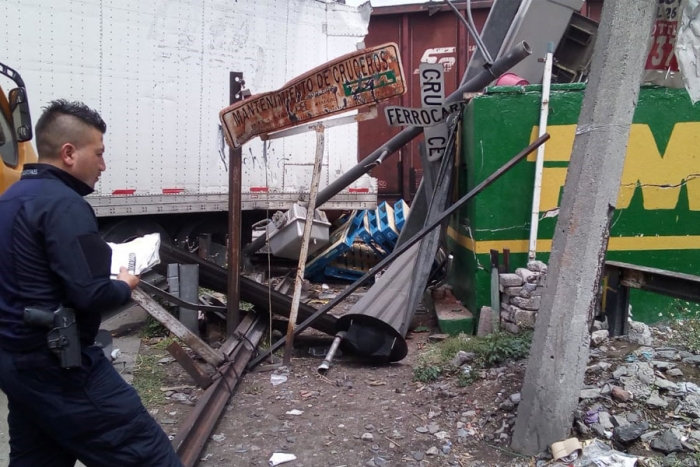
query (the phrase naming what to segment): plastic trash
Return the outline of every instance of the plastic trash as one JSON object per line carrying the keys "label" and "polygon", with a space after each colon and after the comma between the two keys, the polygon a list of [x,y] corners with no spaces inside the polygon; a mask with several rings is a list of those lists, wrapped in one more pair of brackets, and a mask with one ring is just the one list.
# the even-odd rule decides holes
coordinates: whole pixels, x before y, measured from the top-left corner
{"label": "plastic trash", "polygon": [[636,466],[638,458],[615,450],[599,440],[595,439],[586,444],[583,449],[583,455],[573,463],[574,467],[632,467]]}
{"label": "plastic trash", "polygon": [[554,462],[564,463],[564,464],[568,465],[577,460],[581,456],[582,450],[582,446],[580,442],[577,438],[570,438],[560,442],[553,443],[550,447]]}
{"label": "plastic trash", "polygon": [[599,422],[599,412],[600,411],[597,410],[593,411],[587,411],[584,417],[584,421],[587,425],[591,425]]}
{"label": "plastic trash", "polygon": [[269,466],[275,466],[292,461],[297,459],[296,455],[289,453],[273,453],[269,461]]}
{"label": "plastic trash", "polygon": [[303,411],[296,409],[291,410],[286,412],[287,415],[291,415],[298,416],[303,414]]}
{"label": "plastic trash", "polygon": [[276,386],[283,383],[287,381],[287,377],[288,376],[280,374],[275,373],[271,374],[270,381],[273,386]]}

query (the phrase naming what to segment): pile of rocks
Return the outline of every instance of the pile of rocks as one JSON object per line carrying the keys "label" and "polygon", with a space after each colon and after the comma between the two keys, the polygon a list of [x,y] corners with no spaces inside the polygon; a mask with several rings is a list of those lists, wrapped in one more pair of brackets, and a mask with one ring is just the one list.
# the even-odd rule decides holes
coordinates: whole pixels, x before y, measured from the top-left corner
{"label": "pile of rocks", "polygon": [[[606,354],[613,350],[608,341],[592,352],[593,361],[598,360],[587,368],[587,380],[591,383],[581,391],[579,408],[575,416],[575,426],[581,436],[610,439],[621,448],[640,441],[653,450],[666,454],[700,451],[700,386],[686,380],[682,367],[694,371],[694,367],[700,363],[700,357],[673,347],[641,347],[626,356],[621,364],[606,363]],[[647,327],[639,322],[636,327]]]}
{"label": "pile of rocks", "polygon": [[527,264],[527,268],[519,268],[513,273],[499,274],[499,286],[501,294],[501,328],[507,331],[516,334],[525,329],[533,329],[541,302],[541,298],[547,274],[547,265],[540,261],[533,261]]}

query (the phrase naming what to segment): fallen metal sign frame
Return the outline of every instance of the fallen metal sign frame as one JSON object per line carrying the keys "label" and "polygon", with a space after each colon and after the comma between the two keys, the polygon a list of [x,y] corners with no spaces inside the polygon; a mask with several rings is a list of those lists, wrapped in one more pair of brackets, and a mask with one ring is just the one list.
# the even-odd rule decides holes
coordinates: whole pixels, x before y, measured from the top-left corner
{"label": "fallen metal sign frame", "polygon": [[[493,183],[550,138],[550,134],[546,133],[541,137],[537,139],[488,177],[471,190],[422,229],[381,261],[372,269],[345,289],[334,299],[296,327],[295,334],[299,334],[308,327],[317,319],[325,314],[345,299],[368,280],[373,277],[400,255],[405,252],[448,218],[468,201]],[[283,337],[274,344],[265,352],[257,357],[249,363],[249,367],[255,366],[285,344],[286,339]]]}

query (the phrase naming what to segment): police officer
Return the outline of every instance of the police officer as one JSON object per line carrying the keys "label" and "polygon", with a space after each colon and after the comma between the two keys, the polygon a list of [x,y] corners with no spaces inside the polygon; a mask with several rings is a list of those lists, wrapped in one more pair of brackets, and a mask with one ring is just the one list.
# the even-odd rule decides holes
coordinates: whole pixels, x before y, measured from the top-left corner
{"label": "police officer", "polygon": [[[90,195],[105,168],[103,136],[107,127],[99,114],[81,103],[60,100],[50,103],[36,124],[37,164],[26,164],[21,179],[0,196],[0,388],[8,398],[10,443],[10,467],[74,466],[77,458],[89,467],[164,466],[182,466],[166,435],[145,409],[136,391],[124,381],[94,342],[103,310],[126,303],[140,280],[123,267],[115,280],[110,279],[111,249],[100,237],[94,212],[82,196]],[[82,365],[69,369],[61,368],[58,357],[47,346],[47,329],[26,324],[23,315],[26,307],[55,311],[60,305],[74,310],[80,338]]]}

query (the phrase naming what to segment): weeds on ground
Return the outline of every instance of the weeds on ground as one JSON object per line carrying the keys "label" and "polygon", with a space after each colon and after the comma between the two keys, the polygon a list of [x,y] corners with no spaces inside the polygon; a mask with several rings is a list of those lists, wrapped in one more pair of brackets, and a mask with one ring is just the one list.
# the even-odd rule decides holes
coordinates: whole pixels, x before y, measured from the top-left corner
{"label": "weeds on ground", "polygon": [[700,453],[694,453],[691,455],[686,457],[680,458],[676,457],[675,454],[667,457],[668,458],[654,459],[648,459],[646,464],[650,466],[679,467],[696,467],[700,466]]}
{"label": "weeds on ground", "polygon": [[163,325],[150,315],[148,315],[146,319],[145,325],[141,328],[140,335],[142,338],[146,338],[148,339],[158,337],[164,337],[168,335],[168,331]]}
{"label": "weeds on ground", "polygon": [[422,382],[430,382],[434,381],[438,379],[441,373],[441,368],[436,365],[426,364],[421,364],[414,369],[414,380]]}
{"label": "weeds on ground", "polygon": [[139,394],[145,406],[148,407],[165,402],[165,397],[161,389],[162,382],[165,377],[165,371],[158,362],[162,357],[162,355],[138,355],[134,373],[133,386]]}
{"label": "weeds on ground", "polygon": [[693,353],[697,354],[700,353],[700,319],[693,318],[675,322],[670,326],[674,332],[672,343],[682,347]]}
{"label": "weeds on ground", "polygon": [[166,350],[169,345],[174,342],[176,342],[182,346],[184,344],[175,337],[171,336],[170,337],[166,337],[161,340],[152,346],[154,349],[161,350]]}
{"label": "weeds on ground", "polygon": [[[529,354],[532,337],[531,331],[516,335],[505,333],[497,333],[482,337],[475,337],[462,334],[429,346],[419,357],[418,363],[414,370],[414,380],[424,382],[436,381],[442,376],[457,376],[457,385],[465,386],[475,381],[477,370],[496,366],[509,359],[517,360],[525,357]],[[459,351],[474,353],[475,356],[470,368],[458,368],[450,363]]]}
{"label": "weeds on ground", "polygon": [[700,354],[700,316],[698,316],[698,312],[677,304],[677,306],[666,314],[672,319],[668,324],[673,332],[670,343],[676,345],[696,354]]}
{"label": "weeds on ground", "polygon": [[[272,346],[274,344],[279,340],[280,336],[272,336],[268,329],[262,337],[257,347],[258,352],[261,353],[268,351]],[[285,350],[284,345],[273,352],[274,357],[283,358]],[[274,363],[274,359],[268,357],[265,362],[268,363]]]}

